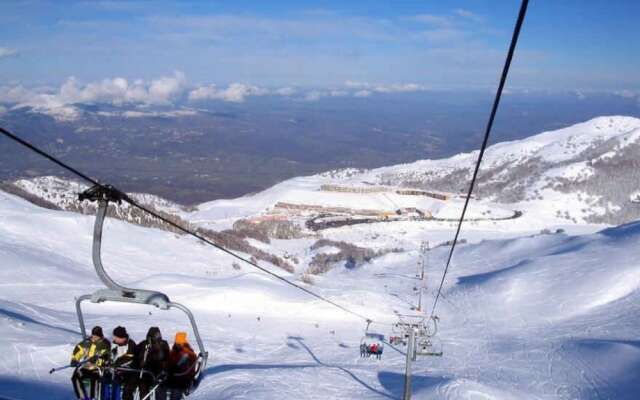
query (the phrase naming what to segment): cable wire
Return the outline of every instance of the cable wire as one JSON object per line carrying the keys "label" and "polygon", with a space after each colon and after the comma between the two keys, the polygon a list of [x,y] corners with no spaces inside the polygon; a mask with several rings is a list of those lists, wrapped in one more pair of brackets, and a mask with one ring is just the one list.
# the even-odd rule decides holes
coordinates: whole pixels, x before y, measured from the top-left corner
{"label": "cable wire", "polygon": [[199,234],[188,229],[168,219],[140,204],[120,190],[114,188],[103,184],[58,159],[27,141],[19,137],[0,126],[0,133],[49,160],[66,170],[94,185],[106,190],[114,190],[122,195],[122,200],[165,223],[188,235],[192,236],[245,263],[267,274],[316,298],[368,322],[373,320],[355,311],[349,309],[310,290],[287,279],[228,249]]}
{"label": "cable wire", "polygon": [[488,142],[501,97],[506,81],[522,25],[524,21],[528,4],[528,0],[522,0],[518,17],[514,29],[510,45],[494,100],[489,119],[485,131],[483,140],[470,184],[468,192],[458,224],[457,229],[448,256],[446,264],[440,284],[434,302],[430,317],[432,318],[435,312],[445,279],[449,269],[452,258],[471,197],[480,167]]}

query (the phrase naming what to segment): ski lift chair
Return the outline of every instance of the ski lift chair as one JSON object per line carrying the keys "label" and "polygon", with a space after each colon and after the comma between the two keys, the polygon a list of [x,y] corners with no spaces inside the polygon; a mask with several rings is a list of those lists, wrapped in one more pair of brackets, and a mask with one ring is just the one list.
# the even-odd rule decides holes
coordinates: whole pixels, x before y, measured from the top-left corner
{"label": "ski lift chair", "polygon": [[[442,356],[443,354],[441,342],[435,338],[438,331],[438,324],[439,318],[436,316],[431,316],[427,322],[422,322],[416,332],[416,347],[415,351],[417,355],[430,356]],[[427,323],[431,320],[431,324]]]}
{"label": "ski lift chair", "polygon": [[372,323],[368,320],[364,335],[361,337],[360,344],[361,350],[366,344],[367,348],[367,353],[369,347],[374,344],[380,349],[384,349],[385,335],[380,333],[373,332],[369,332],[369,325]]}
{"label": "ski lift chair", "polygon": [[419,337],[416,341],[416,348],[415,350],[417,355],[428,356],[437,356],[439,357],[443,355],[442,344],[438,342],[438,343],[434,342],[434,339],[430,338]]}
{"label": "ski lift chair", "polygon": [[201,338],[194,316],[188,308],[181,304],[170,301],[167,295],[158,291],[128,288],[116,283],[106,272],[101,261],[101,242],[103,230],[103,224],[110,201],[119,203],[126,198],[125,194],[110,186],[95,186],[79,194],[79,201],[89,200],[99,203],[94,227],[92,255],[94,267],[99,278],[105,285],[107,289],[101,289],[91,294],[82,295],[76,299],[76,308],[80,329],[84,338],[88,337],[86,330],[81,304],[88,300],[93,303],[116,302],[135,304],[144,304],[154,306],[162,310],[177,309],[185,313],[189,320],[196,340],[199,352],[195,365],[196,371],[193,386],[195,390],[201,378],[201,374],[207,363],[208,355]]}

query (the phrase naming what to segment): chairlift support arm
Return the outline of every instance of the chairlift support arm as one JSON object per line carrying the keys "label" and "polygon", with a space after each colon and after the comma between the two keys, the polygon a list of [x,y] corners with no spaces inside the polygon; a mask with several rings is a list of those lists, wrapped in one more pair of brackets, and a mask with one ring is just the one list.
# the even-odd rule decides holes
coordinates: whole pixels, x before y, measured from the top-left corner
{"label": "chairlift support arm", "polygon": [[171,302],[167,295],[158,291],[129,288],[119,284],[109,276],[103,265],[101,257],[101,246],[104,220],[107,213],[109,201],[118,203],[127,198],[125,194],[110,186],[94,186],[79,195],[79,200],[98,201],[98,206],[93,235],[92,258],[97,275],[107,288],[98,290],[92,294],[87,294],[80,296],[76,299],[76,310],[82,335],[86,338],[87,333],[81,305],[84,301],[88,300],[94,303],[100,303],[108,301],[151,305],[163,310],[174,308],[179,310],[186,314],[190,322],[204,365],[206,365],[208,356],[194,317],[191,311],[185,306],[179,303]]}

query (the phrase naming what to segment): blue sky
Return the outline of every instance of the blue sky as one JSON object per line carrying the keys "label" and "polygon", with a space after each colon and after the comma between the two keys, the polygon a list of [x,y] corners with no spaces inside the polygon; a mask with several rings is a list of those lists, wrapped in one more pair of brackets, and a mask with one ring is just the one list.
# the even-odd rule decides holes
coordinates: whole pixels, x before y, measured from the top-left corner
{"label": "blue sky", "polygon": [[[0,5],[0,85],[60,85],[72,76],[84,83],[117,77],[148,81],[180,72],[194,86],[213,83],[223,85],[239,82],[269,87],[334,87],[348,81],[390,85],[413,83],[435,88],[490,88],[495,86],[519,5],[519,1],[314,1],[208,1],[204,2],[34,1],[4,1]],[[640,1],[561,0],[532,0],[513,67],[509,86],[515,88],[541,90],[639,90],[640,86],[640,46],[637,41]]]}

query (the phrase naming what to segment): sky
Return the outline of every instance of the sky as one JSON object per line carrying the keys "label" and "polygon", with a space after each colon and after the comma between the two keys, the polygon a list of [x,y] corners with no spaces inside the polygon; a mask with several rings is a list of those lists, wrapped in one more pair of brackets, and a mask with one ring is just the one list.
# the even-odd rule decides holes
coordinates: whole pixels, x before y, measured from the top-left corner
{"label": "sky", "polygon": [[[58,98],[28,100],[47,103],[106,97],[120,101],[153,97],[157,103],[168,100],[179,87],[190,87],[189,99],[220,99],[241,102],[246,96],[273,93],[288,95],[307,87],[307,99],[351,91],[364,97],[373,92],[437,89],[476,89],[495,88],[519,7],[519,1],[356,1],[204,1],[200,2],[130,1],[5,1],[0,2],[0,83],[5,101],[26,102],[25,88],[42,87],[55,88]],[[513,64],[508,88],[523,90],[614,91],[636,95],[640,90],[640,46],[637,40],[638,1],[562,0],[532,0]]]}

